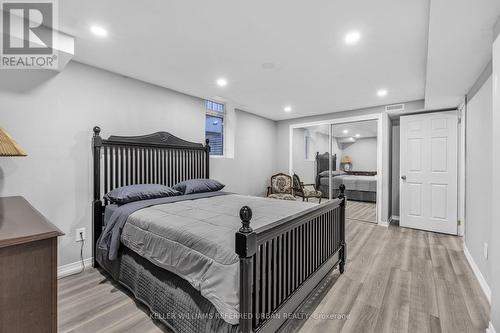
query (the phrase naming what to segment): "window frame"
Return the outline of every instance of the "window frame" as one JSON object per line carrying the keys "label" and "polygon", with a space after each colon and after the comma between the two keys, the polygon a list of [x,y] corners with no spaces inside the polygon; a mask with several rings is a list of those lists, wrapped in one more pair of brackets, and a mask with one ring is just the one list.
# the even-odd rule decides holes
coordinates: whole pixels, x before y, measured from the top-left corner
{"label": "window frame", "polygon": [[[226,103],[206,99],[204,104],[205,110],[205,140],[207,137],[206,118],[208,116],[220,118],[222,119],[222,154],[214,154],[210,153],[209,157],[219,158],[224,157],[226,152]],[[208,102],[217,104],[222,105],[223,111],[216,111],[209,108]]]}
{"label": "window frame", "polygon": [[309,129],[305,129],[304,134],[304,161],[311,162],[311,161],[315,161],[315,156],[308,156],[312,153],[310,151],[313,139]]}

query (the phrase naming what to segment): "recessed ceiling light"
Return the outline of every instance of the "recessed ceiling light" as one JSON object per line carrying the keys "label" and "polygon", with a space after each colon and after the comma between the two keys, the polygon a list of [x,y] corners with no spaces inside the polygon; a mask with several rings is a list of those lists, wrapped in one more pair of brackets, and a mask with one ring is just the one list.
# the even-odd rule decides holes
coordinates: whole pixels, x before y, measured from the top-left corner
{"label": "recessed ceiling light", "polygon": [[344,39],[345,43],[348,45],[353,45],[358,43],[361,38],[361,35],[359,31],[352,31],[348,33],[347,33]]}
{"label": "recessed ceiling light", "polygon": [[226,79],[224,78],[218,78],[216,82],[218,86],[223,87],[227,85],[228,83]]}
{"label": "recessed ceiling light", "polygon": [[262,64],[262,68],[266,70],[270,70],[275,68],[275,64],[271,62],[266,62]]}
{"label": "recessed ceiling light", "polygon": [[379,97],[383,97],[387,96],[388,92],[386,89],[381,89],[377,91],[377,96]]}
{"label": "recessed ceiling light", "polygon": [[348,129],[344,129],[343,132],[344,134],[348,134],[349,132],[349,130]]}
{"label": "recessed ceiling light", "polygon": [[356,134],[355,137],[358,138],[360,137],[360,134]]}
{"label": "recessed ceiling light", "polygon": [[107,30],[100,26],[99,26],[94,25],[90,27],[91,32],[95,35],[99,37],[106,37],[108,33]]}
{"label": "recessed ceiling light", "polygon": [[290,106],[285,106],[284,109],[285,112],[291,112],[292,111],[292,107]]}

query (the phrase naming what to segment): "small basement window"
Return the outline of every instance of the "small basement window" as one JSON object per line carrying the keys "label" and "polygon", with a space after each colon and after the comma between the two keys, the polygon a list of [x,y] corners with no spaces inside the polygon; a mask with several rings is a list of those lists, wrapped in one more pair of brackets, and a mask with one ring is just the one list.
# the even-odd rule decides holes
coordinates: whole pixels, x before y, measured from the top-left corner
{"label": "small basement window", "polygon": [[205,104],[206,106],[206,114],[205,135],[206,139],[209,139],[210,155],[221,156],[224,154],[224,130],[225,108],[224,104],[211,101],[207,100]]}

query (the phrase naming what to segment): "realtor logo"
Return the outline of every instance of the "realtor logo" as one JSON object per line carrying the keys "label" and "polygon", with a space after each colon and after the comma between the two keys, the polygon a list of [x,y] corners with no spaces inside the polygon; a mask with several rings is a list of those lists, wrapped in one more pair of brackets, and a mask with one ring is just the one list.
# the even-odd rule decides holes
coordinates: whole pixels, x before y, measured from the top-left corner
{"label": "realtor logo", "polygon": [[23,2],[1,1],[1,34],[2,38],[1,45],[1,55],[0,68],[5,69],[52,69],[57,67],[57,55],[53,47],[54,39],[54,32],[56,20],[55,9],[55,3],[51,1]]}

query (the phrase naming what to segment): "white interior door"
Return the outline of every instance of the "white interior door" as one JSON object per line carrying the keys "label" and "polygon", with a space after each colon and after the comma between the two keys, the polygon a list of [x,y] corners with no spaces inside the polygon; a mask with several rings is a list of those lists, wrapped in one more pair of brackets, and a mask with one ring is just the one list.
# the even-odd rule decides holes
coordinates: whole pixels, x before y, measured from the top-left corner
{"label": "white interior door", "polygon": [[456,111],[420,114],[401,117],[400,170],[400,207],[401,211],[400,226],[457,235],[457,169],[458,165],[457,138],[458,116]]}

